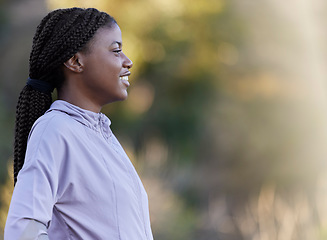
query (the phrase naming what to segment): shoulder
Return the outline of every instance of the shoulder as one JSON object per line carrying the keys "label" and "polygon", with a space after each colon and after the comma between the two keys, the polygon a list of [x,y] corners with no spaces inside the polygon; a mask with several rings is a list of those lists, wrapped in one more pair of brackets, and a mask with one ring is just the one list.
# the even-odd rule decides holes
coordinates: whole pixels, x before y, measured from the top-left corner
{"label": "shoulder", "polygon": [[78,127],[76,121],[73,120],[70,116],[63,112],[57,111],[50,111],[45,114],[38,119],[36,121],[33,125],[33,126],[30,132],[29,138],[34,137],[40,139],[46,136],[46,139],[50,139],[53,138],[59,140],[56,138],[61,137],[69,136],[72,133],[74,132],[74,128]]}
{"label": "shoulder", "polygon": [[51,162],[52,160],[59,163],[66,157],[67,151],[71,151],[72,147],[76,141],[77,143],[81,137],[79,135],[83,135],[83,131],[77,122],[68,115],[63,112],[57,111],[48,112],[39,118],[34,124],[31,130],[28,138],[26,156],[25,161],[32,163],[35,161],[39,161],[44,162],[44,159],[47,159],[47,162]]}

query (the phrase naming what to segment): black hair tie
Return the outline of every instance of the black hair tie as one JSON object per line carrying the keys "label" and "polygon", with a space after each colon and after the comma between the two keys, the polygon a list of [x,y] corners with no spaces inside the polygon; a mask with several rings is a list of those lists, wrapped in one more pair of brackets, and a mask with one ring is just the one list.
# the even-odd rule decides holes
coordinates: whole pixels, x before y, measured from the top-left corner
{"label": "black hair tie", "polygon": [[54,89],[53,85],[47,82],[40,80],[36,79],[28,78],[27,83],[27,85],[31,86],[34,89],[40,92],[48,94],[51,93]]}

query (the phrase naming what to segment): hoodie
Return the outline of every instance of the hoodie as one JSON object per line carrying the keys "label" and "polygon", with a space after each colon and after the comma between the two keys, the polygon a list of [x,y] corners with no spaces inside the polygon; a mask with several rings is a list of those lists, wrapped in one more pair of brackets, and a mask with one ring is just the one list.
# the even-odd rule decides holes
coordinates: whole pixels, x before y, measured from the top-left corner
{"label": "hoodie", "polygon": [[147,194],[139,177],[131,162],[110,128],[111,122],[104,114],[88,111],[61,100],[57,100],[51,106],[49,110],[34,123],[29,136],[24,166],[19,173],[9,209],[5,230],[5,240],[26,239],[41,239],[41,236],[46,236],[50,239],[71,240],[79,239],[88,240],[153,240],[150,224]]}

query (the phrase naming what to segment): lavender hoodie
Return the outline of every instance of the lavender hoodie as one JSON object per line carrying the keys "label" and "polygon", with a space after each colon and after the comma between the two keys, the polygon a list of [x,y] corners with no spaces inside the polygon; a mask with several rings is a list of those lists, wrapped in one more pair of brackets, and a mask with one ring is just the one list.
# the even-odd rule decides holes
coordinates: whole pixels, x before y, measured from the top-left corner
{"label": "lavender hoodie", "polygon": [[[12,198],[5,229],[5,240],[28,239],[43,239],[39,236],[47,236],[51,240],[73,240],[77,239],[90,240],[153,240],[150,224],[147,194],[132,164],[123,149],[110,129],[111,122],[104,114],[88,111],[61,100],[56,100],[46,113],[35,122],[30,132],[24,166],[19,174]],[[31,234],[31,222],[37,223],[43,227],[37,227],[36,234]]]}

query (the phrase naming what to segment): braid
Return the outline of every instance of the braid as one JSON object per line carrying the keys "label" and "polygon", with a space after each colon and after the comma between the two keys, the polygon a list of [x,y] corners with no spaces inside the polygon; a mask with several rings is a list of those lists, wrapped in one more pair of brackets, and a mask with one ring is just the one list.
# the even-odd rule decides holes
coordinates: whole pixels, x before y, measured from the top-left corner
{"label": "braid", "polygon": [[[69,8],[67,9],[59,9],[51,12],[46,16],[42,20],[36,29],[29,61],[29,74],[30,78],[36,79],[47,82],[56,87],[60,87],[64,79],[61,67],[63,63],[71,58],[77,52],[83,50],[99,28],[106,26],[110,27],[117,22],[108,14],[93,8],[84,9],[80,8]],[[43,93],[34,89],[30,86],[26,85],[21,92],[18,101],[16,112],[14,152],[14,183],[16,184],[18,174],[24,163],[27,141],[29,133],[35,121],[48,110],[52,102],[51,94]]]}
{"label": "braid", "polygon": [[40,92],[27,85],[25,86],[20,95],[19,98],[16,111],[15,141],[14,148],[14,183],[16,183],[18,173],[22,167],[24,162],[25,155],[28,135],[31,128],[37,118],[44,114],[45,110],[49,108],[52,102],[51,95]]}
{"label": "braid", "polygon": [[56,10],[52,17],[48,19],[44,26],[45,32],[40,38],[34,36],[33,45],[37,47],[32,49],[30,60],[30,78],[39,78],[40,75],[47,77],[51,74],[52,76],[52,70],[56,69],[64,62],[70,58],[88,42],[99,28],[107,24],[112,24],[117,22],[107,14],[91,8],[89,9],[72,8],[60,11]]}

